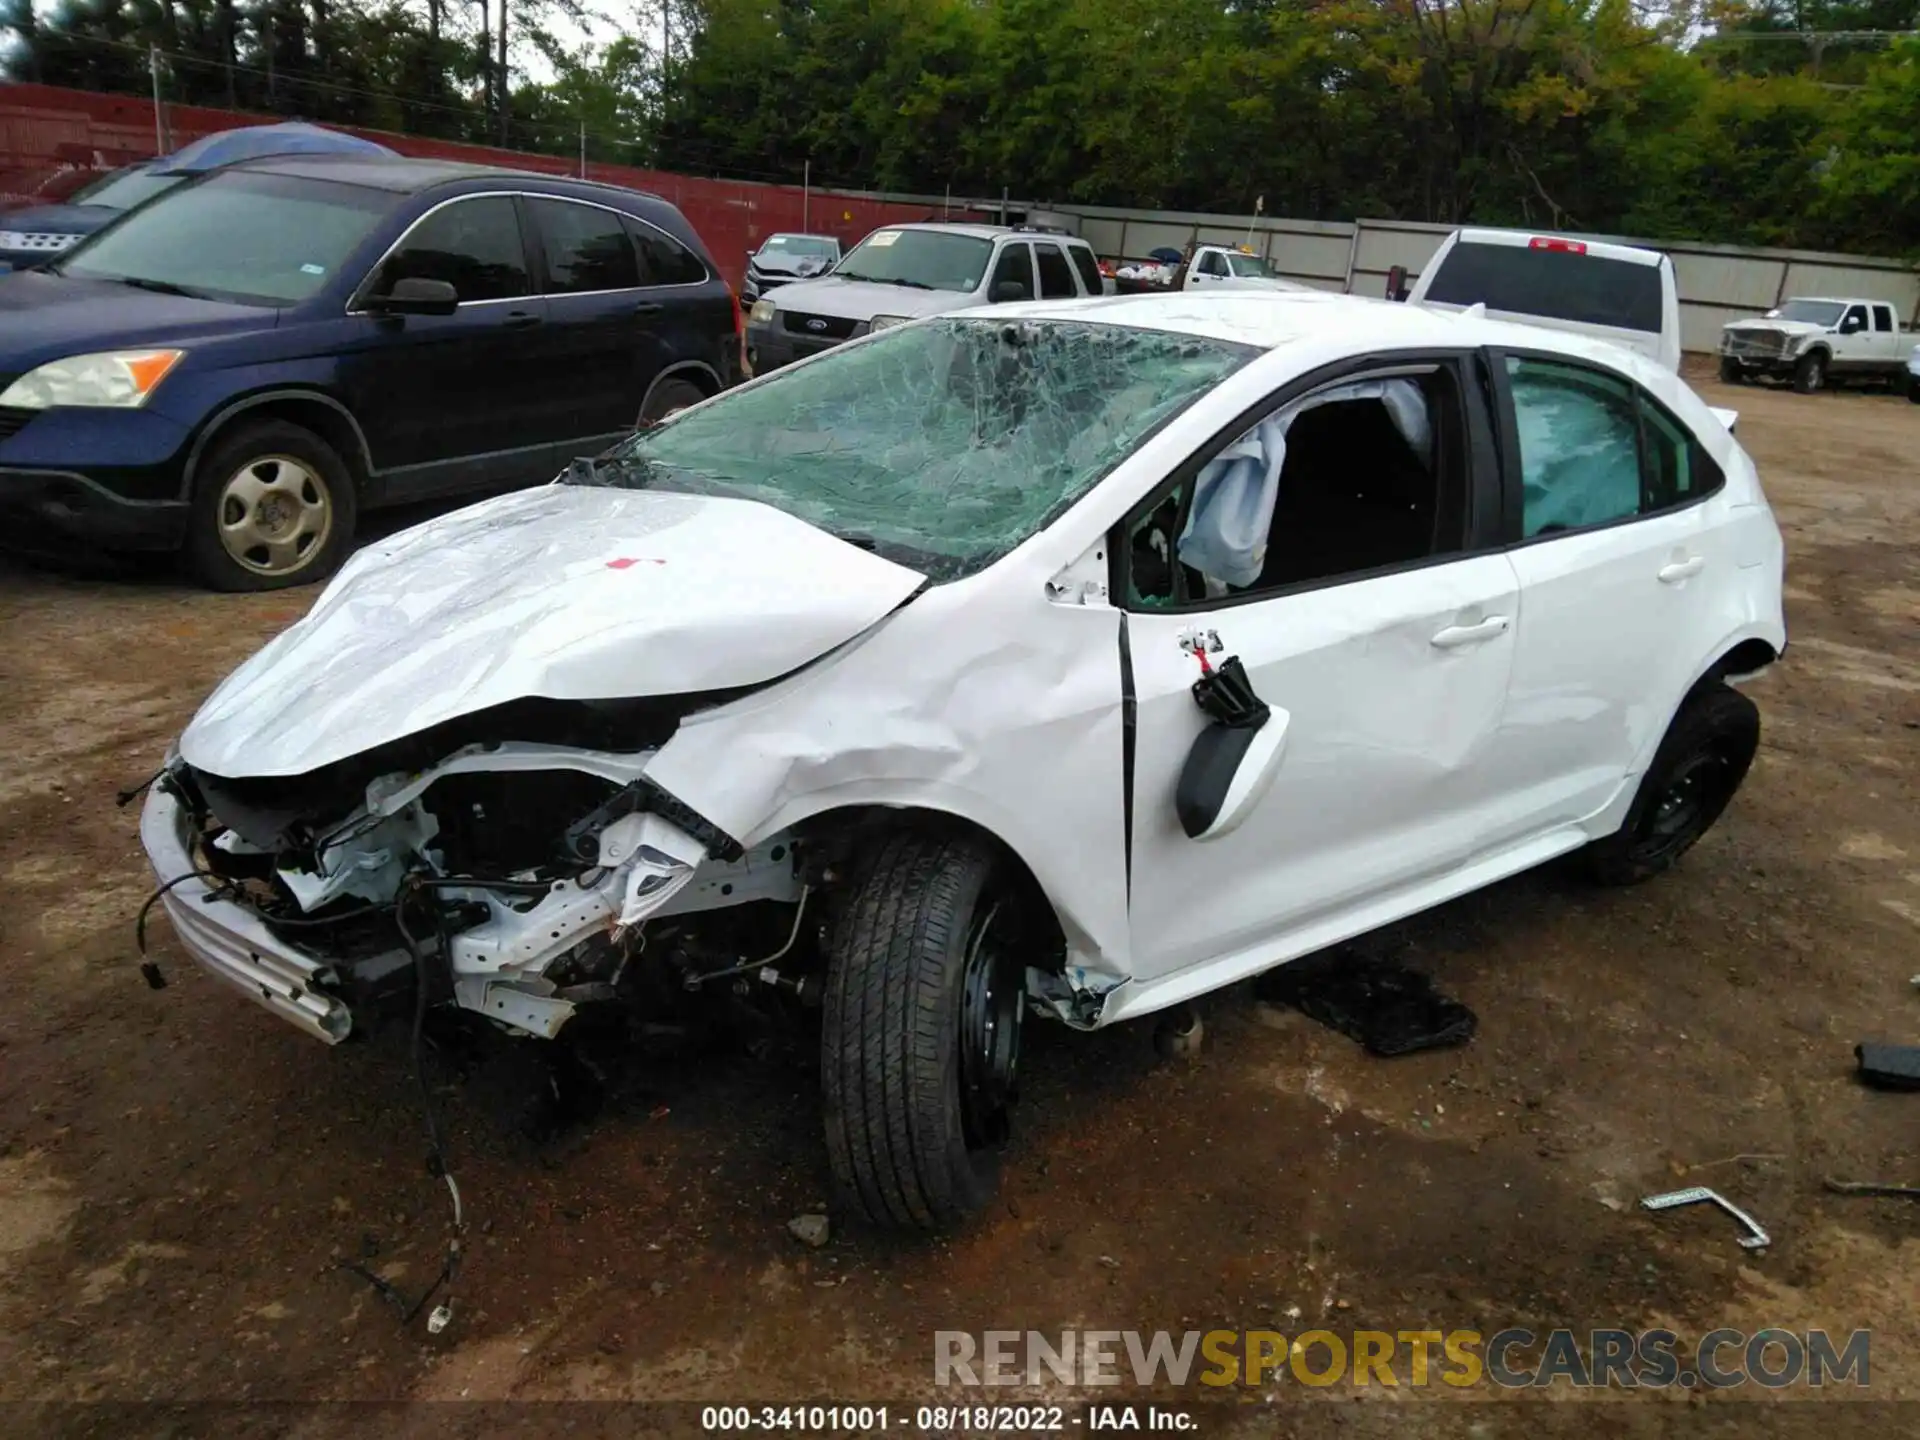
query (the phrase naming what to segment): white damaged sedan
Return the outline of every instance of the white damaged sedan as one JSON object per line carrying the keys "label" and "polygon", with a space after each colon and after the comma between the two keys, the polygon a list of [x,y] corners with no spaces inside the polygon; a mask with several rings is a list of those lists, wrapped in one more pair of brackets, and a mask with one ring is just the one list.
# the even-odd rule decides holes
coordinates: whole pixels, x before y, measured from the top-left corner
{"label": "white damaged sedan", "polygon": [[204,968],[317,1039],[337,1043],[419,996],[488,1030],[551,1039],[596,1007],[654,1016],[712,995],[798,1017],[818,1006],[827,1144],[846,1201],[876,1222],[930,1228],[955,1223],[988,1199],[1015,1095],[1024,1018],[1090,1029],[1164,1009],[1577,849],[1602,881],[1630,882],[1665,870],[1714,823],[1744,778],[1759,740],[1756,707],[1732,686],[1782,654],[1782,542],[1748,455],[1683,380],[1624,351],[1574,336],[1328,294],[1233,293],[1026,304],[926,319],[844,346],[686,410],[546,486],[461,510],[360,550],[299,621],[222,683],[180,738],[146,803],[142,831],[178,941]]}

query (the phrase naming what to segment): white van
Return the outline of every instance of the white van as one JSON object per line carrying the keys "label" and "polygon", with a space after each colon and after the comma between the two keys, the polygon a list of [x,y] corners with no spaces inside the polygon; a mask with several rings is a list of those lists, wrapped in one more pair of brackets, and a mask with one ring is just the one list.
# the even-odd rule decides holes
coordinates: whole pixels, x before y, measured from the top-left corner
{"label": "white van", "polygon": [[1611,341],[1642,354],[1667,369],[1678,372],[1681,353],[1677,284],[1672,260],[1661,252],[1606,242],[1496,229],[1459,229],[1449,235],[1422,272],[1407,299],[1455,311],[1484,303],[1488,317],[1534,324]]}

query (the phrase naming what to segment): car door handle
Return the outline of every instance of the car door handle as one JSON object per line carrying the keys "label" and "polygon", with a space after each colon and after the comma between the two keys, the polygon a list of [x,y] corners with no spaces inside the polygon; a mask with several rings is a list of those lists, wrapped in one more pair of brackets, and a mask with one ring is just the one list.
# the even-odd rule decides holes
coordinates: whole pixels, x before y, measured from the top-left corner
{"label": "car door handle", "polygon": [[636,316],[653,316],[663,313],[665,306],[659,302],[641,302],[633,305],[632,314]]}
{"label": "car door handle", "polygon": [[1664,584],[1678,584],[1699,574],[1705,566],[1704,557],[1693,556],[1684,560],[1671,563],[1658,570],[1658,579]]}
{"label": "car door handle", "polygon": [[541,318],[537,313],[521,311],[514,311],[507,314],[503,323],[506,329],[526,329],[541,324]]}
{"label": "car door handle", "polygon": [[1453,649],[1493,639],[1506,632],[1510,624],[1509,616],[1494,615],[1473,624],[1449,626],[1433,635],[1431,642],[1434,647],[1445,649]]}

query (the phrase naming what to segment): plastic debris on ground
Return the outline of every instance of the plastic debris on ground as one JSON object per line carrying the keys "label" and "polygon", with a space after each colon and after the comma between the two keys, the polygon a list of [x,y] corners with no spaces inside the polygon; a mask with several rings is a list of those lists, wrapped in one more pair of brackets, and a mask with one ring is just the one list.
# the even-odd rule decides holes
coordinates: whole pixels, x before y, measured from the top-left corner
{"label": "plastic debris on ground", "polygon": [[1863,1084],[1880,1089],[1906,1091],[1920,1090],[1920,1047],[1875,1043],[1862,1043],[1855,1048],[1859,1077]]}
{"label": "plastic debris on ground", "polygon": [[1296,1008],[1310,1018],[1362,1044],[1374,1055],[1392,1056],[1465,1044],[1475,1033],[1478,1019],[1468,1007],[1436,991],[1429,977],[1384,960],[1339,948],[1281,966],[1259,977],[1255,984],[1256,996],[1266,1002]]}

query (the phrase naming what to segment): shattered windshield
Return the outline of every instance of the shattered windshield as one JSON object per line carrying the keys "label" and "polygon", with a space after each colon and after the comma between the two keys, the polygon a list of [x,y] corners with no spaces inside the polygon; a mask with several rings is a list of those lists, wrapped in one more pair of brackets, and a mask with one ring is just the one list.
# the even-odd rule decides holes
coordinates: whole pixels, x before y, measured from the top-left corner
{"label": "shattered windshield", "polygon": [[1042,529],[1160,426],[1258,353],[1251,347],[1191,336],[1080,322],[949,317],[896,329],[727,395],[634,437],[597,462],[574,467],[562,483],[644,487],[758,500],[945,581],[978,571]]}

